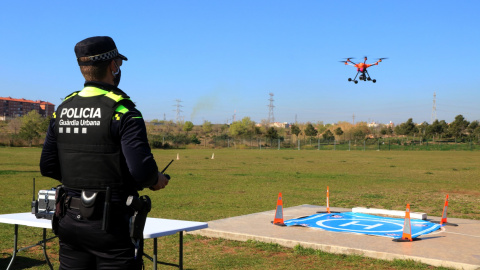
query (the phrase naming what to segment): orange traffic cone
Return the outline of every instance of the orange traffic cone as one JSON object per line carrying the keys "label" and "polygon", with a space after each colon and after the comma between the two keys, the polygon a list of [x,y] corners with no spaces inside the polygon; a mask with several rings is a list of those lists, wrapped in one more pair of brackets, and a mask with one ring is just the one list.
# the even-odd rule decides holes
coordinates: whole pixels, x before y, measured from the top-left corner
{"label": "orange traffic cone", "polygon": [[441,220],[440,225],[444,225],[442,224],[447,223],[447,215],[448,201],[448,197],[449,197],[447,193],[446,198],[442,214],[442,216]]}
{"label": "orange traffic cone", "polygon": [[[448,223],[447,220],[447,216],[448,200],[449,196],[447,193],[442,215],[442,216],[441,220],[439,224],[442,226],[446,225],[457,226],[458,226],[458,224]],[[437,222],[432,222],[435,223],[439,223]]]}
{"label": "orange traffic cone", "polygon": [[[327,213],[331,214],[332,212],[330,211],[329,196],[329,188],[327,185],[327,191],[326,206],[326,211],[318,211],[315,213]],[[332,213],[338,213],[340,212],[335,212],[335,211]]]}
{"label": "orange traffic cone", "polygon": [[283,213],[283,204],[282,193],[279,193],[277,201],[277,204],[274,219],[273,223],[274,225],[283,226],[287,226],[284,224]]}
{"label": "orange traffic cone", "polygon": [[398,242],[404,242],[413,241],[411,231],[410,212],[410,206],[408,203],[406,208],[404,225],[402,237],[398,239],[394,239],[393,241]]}
{"label": "orange traffic cone", "polygon": [[330,212],[329,201],[329,188],[327,185],[327,201],[326,199],[327,205],[327,212],[330,213],[332,212]]}

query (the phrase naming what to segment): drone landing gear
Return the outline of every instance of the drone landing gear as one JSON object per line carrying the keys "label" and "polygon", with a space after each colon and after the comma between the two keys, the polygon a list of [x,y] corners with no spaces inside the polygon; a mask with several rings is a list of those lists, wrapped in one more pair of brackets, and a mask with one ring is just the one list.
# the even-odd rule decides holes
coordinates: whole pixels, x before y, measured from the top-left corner
{"label": "drone landing gear", "polygon": [[376,79],[371,79],[369,76],[367,79],[369,81],[373,81],[371,82],[376,83]]}
{"label": "drone landing gear", "polygon": [[366,72],[367,78],[365,78],[369,81],[373,81],[371,82],[376,83],[376,79],[371,79],[370,75],[369,74],[367,70]]}
{"label": "drone landing gear", "polygon": [[356,84],[359,82],[357,80],[353,80],[350,78],[348,78],[349,83],[351,81],[352,81]]}

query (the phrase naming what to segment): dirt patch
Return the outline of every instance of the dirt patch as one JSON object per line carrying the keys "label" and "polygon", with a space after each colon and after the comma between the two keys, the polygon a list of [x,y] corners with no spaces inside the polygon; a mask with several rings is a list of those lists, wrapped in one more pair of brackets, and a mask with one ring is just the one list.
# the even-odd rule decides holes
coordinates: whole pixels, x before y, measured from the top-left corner
{"label": "dirt patch", "polygon": [[449,194],[449,197],[452,194],[466,195],[479,196],[480,196],[480,192],[471,190],[448,190],[450,191],[445,190],[441,190],[442,193]]}

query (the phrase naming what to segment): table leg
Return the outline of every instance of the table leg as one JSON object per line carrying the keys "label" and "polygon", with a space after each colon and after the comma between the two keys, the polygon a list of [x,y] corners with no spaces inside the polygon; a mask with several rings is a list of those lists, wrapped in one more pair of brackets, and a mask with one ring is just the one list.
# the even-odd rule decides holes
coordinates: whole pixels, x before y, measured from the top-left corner
{"label": "table leg", "polygon": [[173,266],[177,267],[182,270],[183,270],[183,231],[182,231],[180,232],[179,233],[179,264],[168,263],[164,262],[158,262],[157,254],[158,250],[157,246],[158,248],[157,238],[153,238],[153,256],[151,257],[148,255],[144,253],[143,256],[147,257],[151,261],[153,262],[153,270],[157,270],[157,264],[161,264]]}
{"label": "table leg", "polygon": [[46,252],[46,242],[51,240],[57,237],[58,236],[56,236],[46,239],[46,230],[44,227],[43,232],[43,239],[37,243],[30,246],[25,247],[18,249],[18,224],[15,224],[14,231],[14,246],[13,251],[12,258],[6,270],[8,270],[12,267],[13,263],[16,258],[16,254],[21,251],[24,250],[29,249],[36,246],[41,246],[47,263],[50,269],[53,270],[53,267],[50,262]]}
{"label": "table leg", "polygon": [[46,230],[47,229],[43,228],[43,240],[42,247],[44,255],[45,258],[48,265],[51,270],[53,270],[53,267],[50,262],[46,252],[46,241],[47,243],[46,236]]}
{"label": "table leg", "polygon": [[157,270],[157,238],[154,238],[154,247],[153,254],[154,252],[153,257],[153,269],[156,270]]}
{"label": "table leg", "polygon": [[183,231],[180,231],[179,234],[180,243],[179,244],[179,269],[182,270],[183,270]]}
{"label": "table leg", "polygon": [[15,224],[14,231],[14,245],[12,258],[6,270],[9,270],[14,261],[16,257],[17,249],[18,230],[18,226],[19,225]]}

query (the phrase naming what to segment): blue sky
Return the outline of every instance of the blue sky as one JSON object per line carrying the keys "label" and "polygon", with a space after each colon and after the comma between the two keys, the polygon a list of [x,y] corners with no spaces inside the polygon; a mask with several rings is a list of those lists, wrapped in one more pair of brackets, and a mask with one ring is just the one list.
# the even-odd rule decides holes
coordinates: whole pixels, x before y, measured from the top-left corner
{"label": "blue sky", "polygon": [[[453,121],[456,115],[461,114],[469,121],[480,120],[480,34],[479,1],[307,1],[231,1],[3,1],[0,5],[0,49],[2,56],[0,67],[0,96],[48,101],[58,105],[64,96],[83,87],[84,80],[75,61],[74,47],[77,42],[90,36],[107,35],[114,39],[120,52],[130,58],[122,67],[122,79],[119,87],[132,97],[146,120],[159,119],[176,120],[176,100],[180,100],[183,120],[200,124],[205,120],[215,123],[231,122],[234,115],[237,121],[247,116],[257,122],[268,118],[270,93],[274,94],[274,118],[280,122],[318,122],[331,123],[342,121],[367,121],[403,123],[410,117],[416,122],[431,122],[434,91],[436,95],[436,113],[439,120]],[[346,57],[355,57],[359,60],[366,55],[372,63],[377,57],[389,57],[385,61],[369,69],[370,75],[377,80],[376,84],[361,81],[356,85],[346,80],[356,74],[355,68],[338,62]]]}

